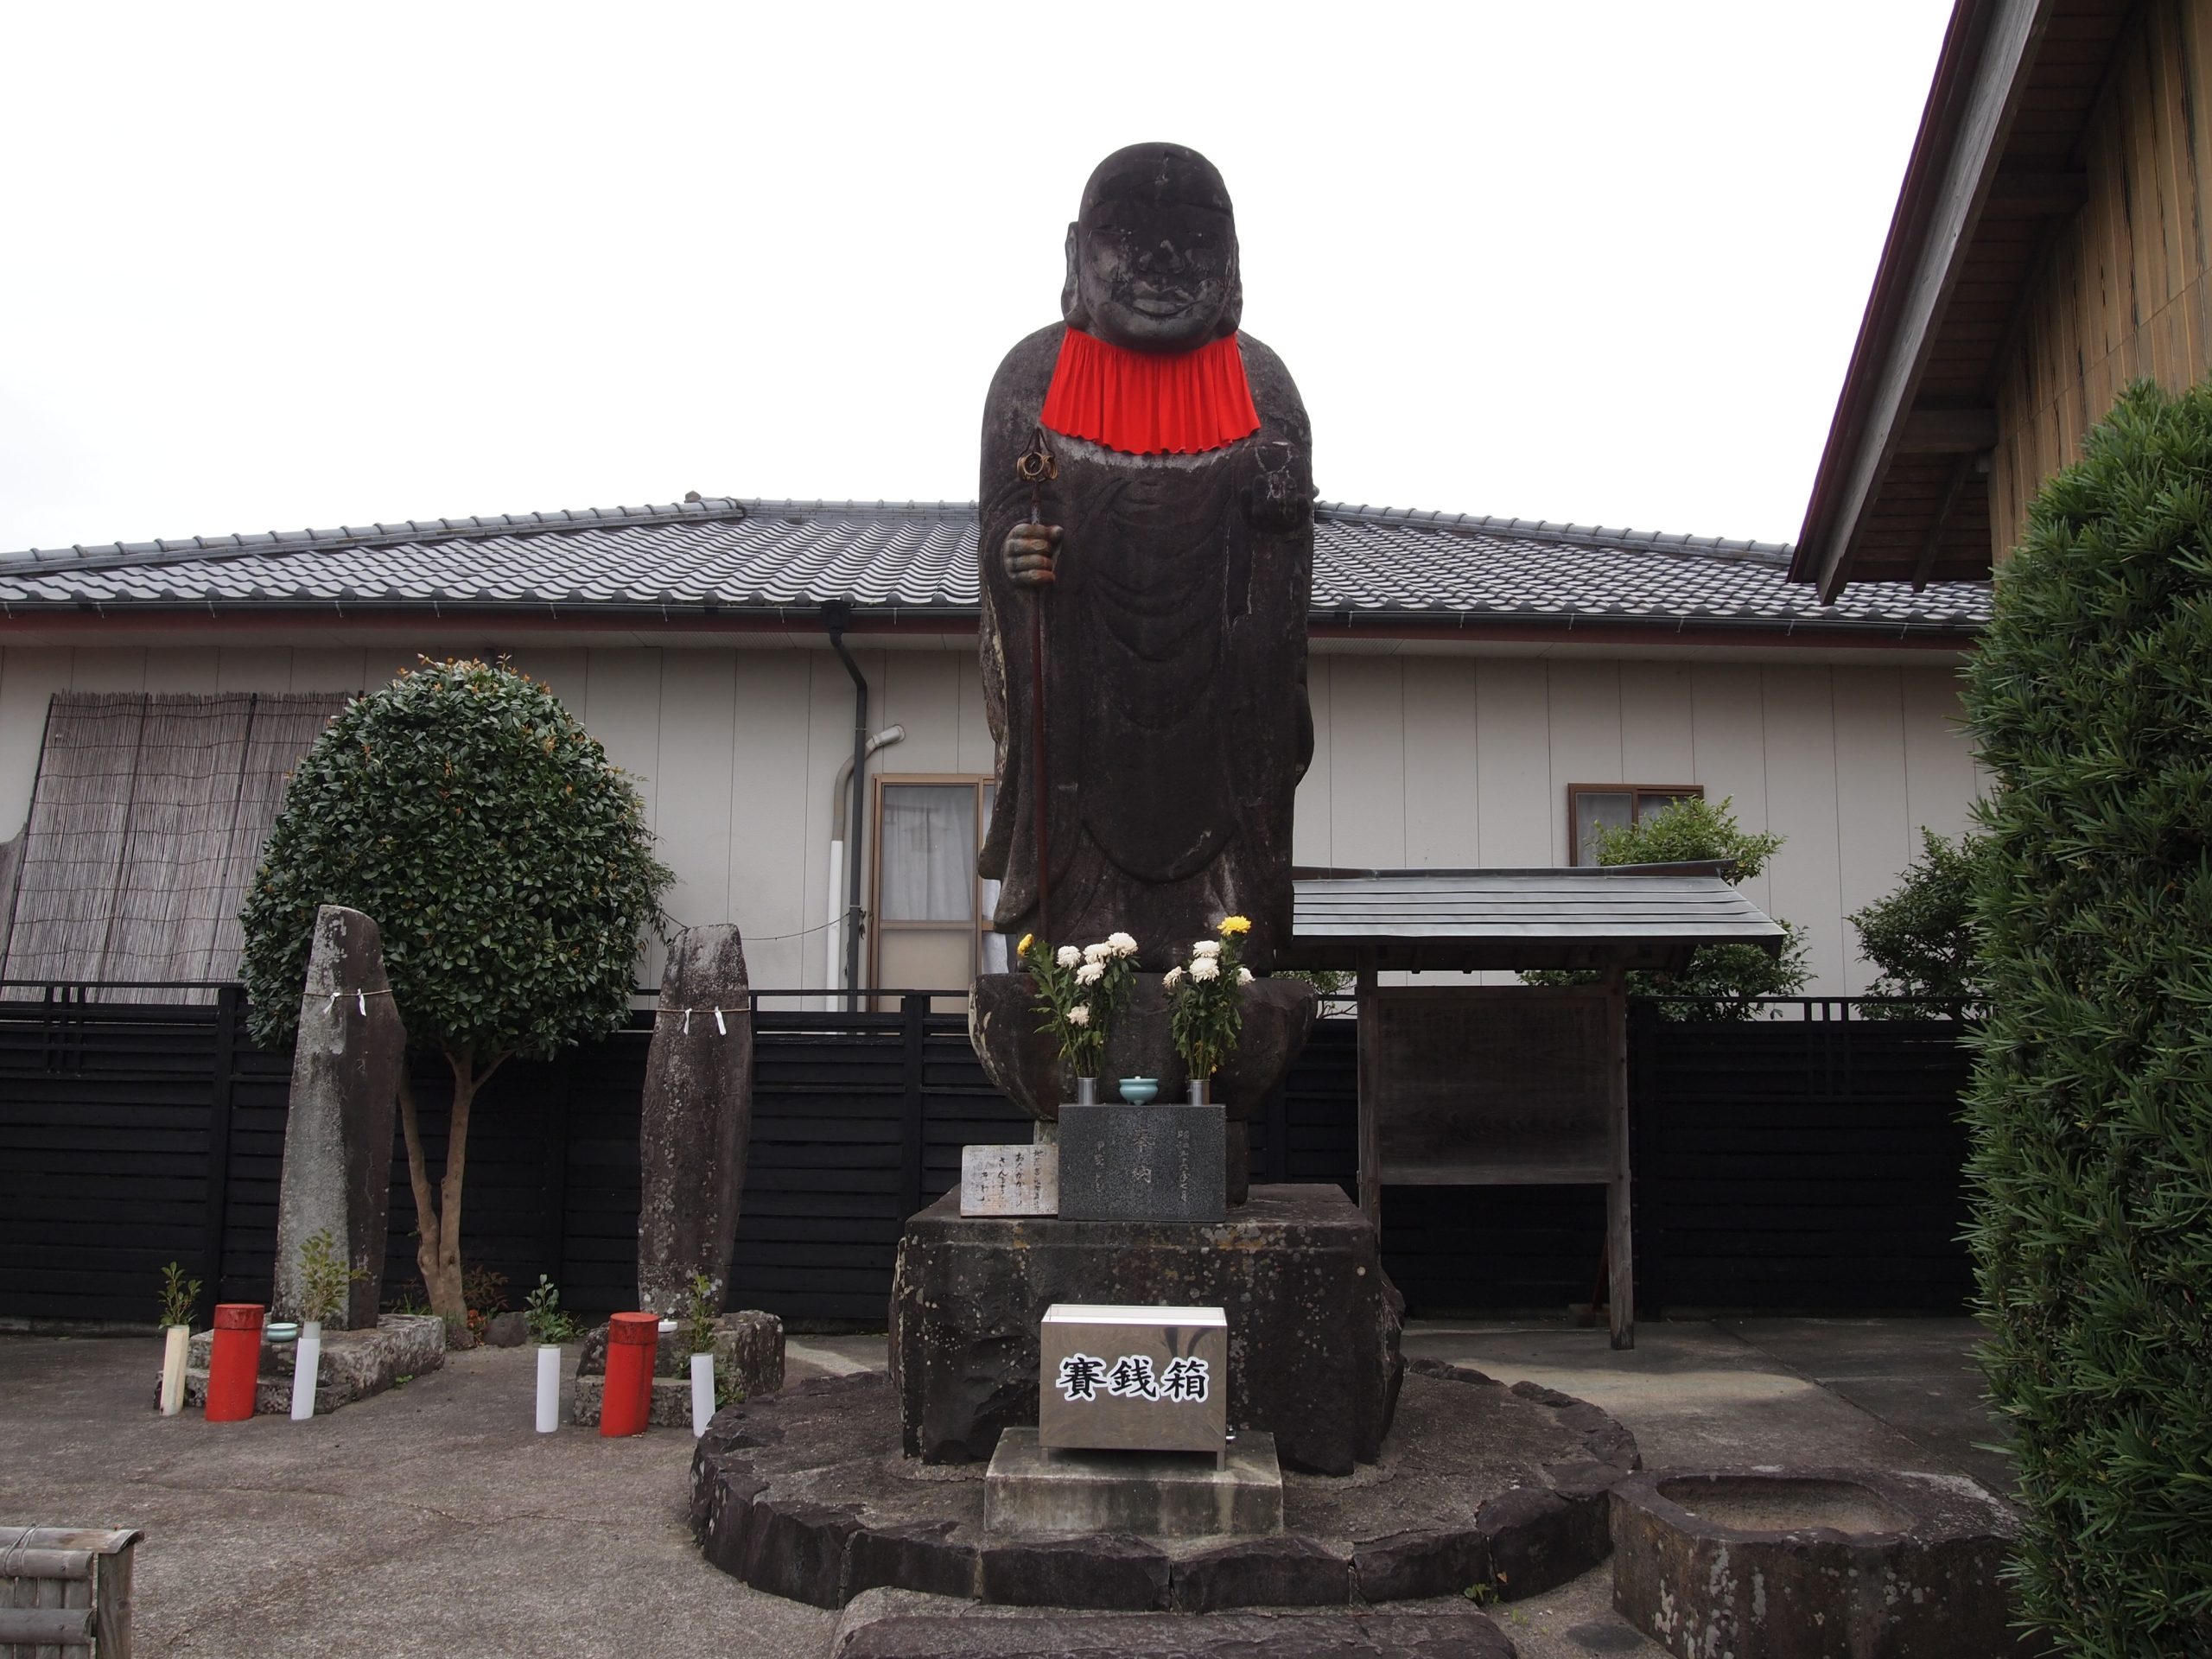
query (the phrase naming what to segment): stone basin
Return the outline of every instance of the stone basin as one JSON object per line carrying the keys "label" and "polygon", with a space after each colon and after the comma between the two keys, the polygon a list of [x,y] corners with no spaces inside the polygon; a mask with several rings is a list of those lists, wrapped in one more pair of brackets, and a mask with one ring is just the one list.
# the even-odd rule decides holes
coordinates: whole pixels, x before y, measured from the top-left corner
{"label": "stone basin", "polygon": [[1751,1532],[1775,1532],[1822,1529],[1853,1535],[1889,1534],[1910,1529],[1913,1517],[1867,1485],[1854,1480],[1797,1477],[1783,1474],[1758,1474],[1747,1476],[1698,1476],[1661,1480],[1658,1492],[1694,1517],[1719,1529]]}
{"label": "stone basin", "polygon": [[1610,1495],[1615,1609],[1641,1633],[1683,1659],[1728,1654],[1734,1659],[1980,1659],[2034,1651],[2018,1643],[1999,1573],[2016,1525],[2012,1511],[1971,1481],[1952,1475],[1828,1469],[1637,1472],[1616,1484]]}

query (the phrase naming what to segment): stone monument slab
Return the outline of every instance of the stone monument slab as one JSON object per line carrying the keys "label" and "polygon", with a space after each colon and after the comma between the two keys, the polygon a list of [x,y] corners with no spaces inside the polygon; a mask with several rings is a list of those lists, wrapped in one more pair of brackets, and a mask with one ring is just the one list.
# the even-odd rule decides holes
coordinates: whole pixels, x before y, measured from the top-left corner
{"label": "stone monument slab", "polygon": [[356,1274],[343,1307],[322,1321],[325,1332],[378,1327],[385,1259],[397,1091],[405,1059],[406,1033],[391,993],[376,923],[359,911],[326,904],[317,912],[302,1001],[285,1131],[277,1220],[274,1312],[287,1319],[302,1317],[302,1248],[317,1232],[328,1231],[339,1258]]}
{"label": "stone monument slab", "polygon": [[667,1315],[689,1309],[693,1276],[703,1273],[711,1282],[715,1312],[725,1305],[748,1152],[752,1108],[752,1033],[749,985],[740,931],[732,925],[685,928],[671,944],[646,1065],[639,1138],[639,1306]]}

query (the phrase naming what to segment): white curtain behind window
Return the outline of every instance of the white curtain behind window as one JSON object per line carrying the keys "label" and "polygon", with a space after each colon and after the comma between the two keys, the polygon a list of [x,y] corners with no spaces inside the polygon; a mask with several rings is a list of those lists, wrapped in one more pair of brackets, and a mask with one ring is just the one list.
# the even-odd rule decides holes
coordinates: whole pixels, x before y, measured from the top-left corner
{"label": "white curtain behind window", "polygon": [[883,798],[881,855],[881,913],[884,920],[973,923],[976,887],[975,861],[978,836],[976,817],[976,791],[971,784],[950,785],[885,785]]}

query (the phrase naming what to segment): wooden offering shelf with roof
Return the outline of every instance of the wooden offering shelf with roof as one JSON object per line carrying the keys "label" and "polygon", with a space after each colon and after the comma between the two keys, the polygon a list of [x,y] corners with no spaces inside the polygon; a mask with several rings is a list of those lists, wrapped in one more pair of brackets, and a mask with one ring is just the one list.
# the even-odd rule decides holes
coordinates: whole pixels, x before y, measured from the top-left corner
{"label": "wooden offering shelf with roof", "polygon": [[[1609,1305],[1612,1346],[1634,1346],[1624,976],[1630,969],[1680,969],[1699,946],[1748,944],[1778,952],[1784,931],[1728,882],[1726,864],[1700,863],[1524,870],[1300,870],[1292,937],[1281,965],[1357,971],[1359,1180],[1361,1207],[1378,1225],[1382,1186],[1592,1184],[1606,1187]],[[1571,987],[1507,986],[1381,987],[1382,972],[1594,969],[1599,982]]]}

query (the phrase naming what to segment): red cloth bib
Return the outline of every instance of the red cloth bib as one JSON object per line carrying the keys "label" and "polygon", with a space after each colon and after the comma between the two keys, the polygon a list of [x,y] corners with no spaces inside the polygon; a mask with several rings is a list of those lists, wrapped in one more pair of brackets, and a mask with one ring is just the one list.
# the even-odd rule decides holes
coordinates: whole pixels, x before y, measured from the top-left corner
{"label": "red cloth bib", "polygon": [[1140,353],[1122,348],[1071,327],[1067,328],[1039,418],[1045,428],[1129,454],[1194,454],[1217,448],[1251,435],[1261,427],[1236,335],[1220,339],[1190,352],[1169,355]]}

